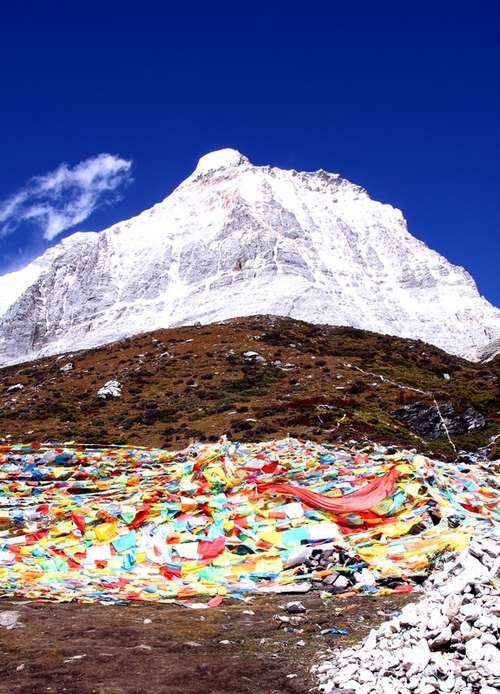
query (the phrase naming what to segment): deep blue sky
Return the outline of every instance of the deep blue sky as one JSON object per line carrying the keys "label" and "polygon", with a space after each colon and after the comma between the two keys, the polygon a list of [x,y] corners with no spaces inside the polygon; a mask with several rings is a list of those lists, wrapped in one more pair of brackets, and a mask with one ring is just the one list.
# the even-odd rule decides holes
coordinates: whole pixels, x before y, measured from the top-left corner
{"label": "deep blue sky", "polygon": [[[413,234],[473,275],[482,294],[500,307],[500,287],[498,282],[500,161],[500,3],[496,0],[358,0],[350,2],[331,0],[254,0],[250,2],[191,0],[27,0],[1,3],[0,14],[0,202],[24,189],[29,178],[56,170],[63,162],[70,167],[104,152],[132,161],[133,180],[118,203],[96,210],[88,219],[55,238],[51,243],[76,230],[98,230],[136,214],[167,196],[194,169],[200,156],[217,148],[232,147],[244,153],[254,164],[306,170],[327,169],[365,187],[371,197],[401,208]],[[0,239],[0,273],[23,264],[47,246],[40,233],[26,224]]]}

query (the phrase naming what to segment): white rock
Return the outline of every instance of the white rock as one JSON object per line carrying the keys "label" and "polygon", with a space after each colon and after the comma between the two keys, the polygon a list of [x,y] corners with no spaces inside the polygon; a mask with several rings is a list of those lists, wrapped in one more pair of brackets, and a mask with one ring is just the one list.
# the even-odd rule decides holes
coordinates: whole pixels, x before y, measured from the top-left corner
{"label": "white rock", "polygon": [[374,650],[377,644],[377,633],[375,629],[372,629],[369,634],[365,641],[364,645],[363,650],[370,652]]}
{"label": "white rock", "polygon": [[451,642],[452,634],[451,627],[448,625],[433,639],[429,641],[429,646],[432,648],[440,647]]}
{"label": "white rock", "polygon": [[498,667],[497,675],[500,675],[500,650],[495,646],[490,643],[486,643],[482,648],[483,660],[496,664]]}
{"label": "white rock", "polygon": [[471,626],[467,621],[463,621],[460,626],[460,632],[464,640],[468,640],[479,637],[481,635],[481,631],[475,627],[471,627]]}
{"label": "white rock", "polygon": [[389,622],[389,626],[392,632],[399,633],[401,630],[401,626],[399,618],[394,618]]}
{"label": "white rock", "polygon": [[466,646],[466,656],[474,663],[484,659],[483,654],[483,646],[479,638],[475,637],[467,641]]}
{"label": "white rock", "polygon": [[346,680],[351,678],[354,674],[358,672],[359,666],[353,663],[346,666],[340,670],[337,674],[337,678],[340,680]]}
{"label": "white rock", "polygon": [[386,677],[382,677],[378,683],[383,693],[384,694],[398,694],[399,688],[396,682],[391,678]]}
{"label": "white rock", "polygon": [[410,603],[405,605],[399,618],[400,626],[416,626],[420,624],[421,620],[421,615],[417,611],[417,607],[414,603]]}
{"label": "white rock", "polygon": [[[432,580],[428,581],[427,597],[418,604],[410,604],[404,607],[400,618],[384,624],[358,647],[356,661],[342,659],[341,686],[358,681],[357,694],[491,694],[500,690],[500,588],[496,588],[494,583],[487,584],[484,573],[487,567],[465,550],[459,556],[459,561],[446,562],[447,576],[438,589],[432,587]],[[440,652],[449,644],[465,644],[465,654]],[[480,534],[473,548],[474,553],[484,559]],[[452,592],[457,586],[461,587],[461,593]]]}
{"label": "white rock", "polygon": [[410,669],[408,670],[407,677],[410,678],[414,675],[422,671],[429,663],[431,655],[427,641],[425,639],[421,639],[416,647],[412,648],[412,663]]}
{"label": "white rock", "polygon": [[429,616],[429,619],[427,624],[427,628],[432,631],[436,629],[443,629],[448,626],[450,621],[448,617],[442,614],[438,609],[433,609]]}
{"label": "white rock", "polygon": [[434,686],[432,684],[422,683],[418,690],[419,694],[434,694],[436,690]]}
{"label": "white rock", "polygon": [[492,677],[500,677],[500,665],[496,662],[490,661],[492,662],[481,662],[478,666],[478,673],[482,676],[486,678]]}
{"label": "white rock", "polygon": [[333,674],[333,671],[330,663],[327,661],[317,666],[313,666],[312,670],[319,673],[330,672]]}
{"label": "white rock", "polygon": [[497,645],[497,639],[493,634],[484,632],[480,635],[480,640],[482,644],[491,644],[495,646]]}
{"label": "white rock", "polygon": [[466,571],[475,579],[474,583],[481,578],[487,579],[489,574],[488,570],[478,559],[474,557],[465,550],[459,555],[460,562]]}
{"label": "white rock", "polygon": [[369,569],[365,568],[364,567],[361,571],[362,579],[362,583],[365,585],[374,586],[376,581],[376,580],[373,574]]}
{"label": "white rock", "polygon": [[482,613],[481,607],[476,603],[469,603],[467,604],[463,604],[459,609],[459,613],[461,616],[469,621],[474,621],[480,617]]}
{"label": "white rock", "polygon": [[296,550],[290,553],[290,554],[284,563],[284,568],[292,568],[301,564],[308,560],[310,558],[312,551],[312,547],[303,546]]}
{"label": "white rock", "polygon": [[364,683],[366,684],[361,684],[357,689],[356,694],[373,694],[374,690],[373,689],[373,685],[370,683]]}
{"label": "white rock", "polygon": [[442,680],[439,684],[439,690],[442,692],[450,692],[457,691],[455,688],[455,679],[453,675],[450,675],[443,683]]}
{"label": "white rock", "polygon": [[446,597],[443,603],[442,608],[442,614],[450,620],[454,618],[458,613],[459,608],[462,604],[462,596],[458,594],[451,594]]}
{"label": "white rock", "polygon": [[484,607],[487,608],[489,614],[492,614],[496,616],[500,616],[500,597],[494,597],[489,599],[484,603]]}
{"label": "white rock", "polygon": [[488,554],[484,553],[480,559],[482,564],[489,569],[495,564],[495,562],[494,558],[490,557]]}
{"label": "white rock", "polygon": [[474,623],[474,627],[478,629],[483,630],[492,629],[494,623],[492,618],[486,614],[482,614]]}
{"label": "white rock", "polygon": [[383,654],[381,665],[381,670],[391,670],[399,666],[399,659],[395,656],[393,652],[388,651]]}
{"label": "white rock", "polygon": [[106,384],[97,391],[97,396],[101,398],[120,397],[122,393],[121,392],[121,383],[115,380],[112,380],[105,383]]}
{"label": "white rock", "polygon": [[494,561],[490,569],[489,573],[490,577],[498,577],[500,572],[500,558]]}
{"label": "white rock", "polygon": [[0,626],[9,629],[15,628],[17,626],[25,626],[20,622],[18,621],[20,613],[16,611],[11,610],[7,611],[8,610],[0,612]]}
{"label": "white rock", "polygon": [[497,542],[495,543],[484,538],[483,537],[481,544],[483,551],[490,555],[490,556],[495,558],[500,556],[500,543]]}
{"label": "white rock", "polygon": [[448,596],[452,594],[458,594],[463,593],[466,586],[471,578],[467,572],[463,571],[456,576],[439,587],[439,592],[444,596]]}
{"label": "white rock", "polygon": [[375,679],[375,675],[368,669],[360,668],[357,674],[357,678],[360,683],[366,683],[371,682]]}
{"label": "white rock", "polygon": [[442,654],[438,652],[432,654],[431,658],[431,662],[433,667],[434,672],[440,675],[444,675],[448,676],[454,669],[453,663],[442,655]]}
{"label": "white rock", "polygon": [[[401,649],[401,654],[400,661],[404,670],[409,670],[414,664],[415,649],[408,647]],[[425,667],[427,663],[423,666]]]}
{"label": "white rock", "polygon": [[449,579],[449,575],[448,571],[439,571],[430,576],[425,585],[430,584],[436,587],[443,585]]}

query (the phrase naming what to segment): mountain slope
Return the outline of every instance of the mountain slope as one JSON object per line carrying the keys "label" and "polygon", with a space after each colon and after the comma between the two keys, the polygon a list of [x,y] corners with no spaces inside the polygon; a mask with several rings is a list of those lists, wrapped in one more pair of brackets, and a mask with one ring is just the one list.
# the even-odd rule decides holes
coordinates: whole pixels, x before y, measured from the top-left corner
{"label": "mountain slope", "polygon": [[[342,327],[317,326],[288,318],[257,316],[198,327],[184,327],[143,334],[95,349],[76,352],[0,369],[0,444],[30,440],[77,441],[170,447],[183,447],[193,440],[217,440],[223,432],[235,440],[251,441],[292,436],[321,441],[378,441],[390,445],[401,444],[454,453],[445,435],[433,440],[412,430],[393,411],[419,402],[431,408],[437,400],[444,413],[450,404],[460,413],[472,407],[486,418],[486,425],[451,435],[457,448],[476,449],[500,434],[500,366],[474,364],[423,343]],[[107,389],[108,397],[100,389],[111,380],[121,385]],[[500,438],[494,452],[498,459]]]}
{"label": "mountain slope", "polygon": [[70,236],[24,270],[1,278],[0,364],[12,364],[40,356],[99,345],[148,330],[213,321],[254,314],[274,314],[334,325],[347,325],[393,335],[422,339],[455,354],[464,354],[500,336],[500,311],[480,297],[471,276],[410,235],[400,211],[372,200],[363,189],[327,172],[304,173],[254,166],[235,150],[222,150],[202,157],[195,172],[161,203],[130,220],[99,233],[78,233]]}

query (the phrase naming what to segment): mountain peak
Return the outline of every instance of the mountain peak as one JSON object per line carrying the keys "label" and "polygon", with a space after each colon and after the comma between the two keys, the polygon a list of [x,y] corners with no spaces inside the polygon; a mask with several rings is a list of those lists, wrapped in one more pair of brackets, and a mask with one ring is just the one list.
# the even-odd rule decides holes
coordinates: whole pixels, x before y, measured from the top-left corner
{"label": "mountain peak", "polygon": [[0,278],[0,365],[18,363],[38,356],[91,347],[159,328],[213,322],[251,315],[274,314],[321,324],[344,325],[429,342],[454,354],[464,354],[500,337],[500,311],[480,297],[471,276],[410,235],[400,211],[370,199],[366,192],[335,174],[288,171],[263,166],[255,167],[238,151],[228,148],[203,155],[194,173],[159,205],[100,233],[76,234],[23,270]]}
{"label": "mountain peak", "polygon": [[224,168],[234,167],[249,162],[249,159],[236,150],[229,148],[224,148],[224,149],[213,151],[201,157],[196,168],[194,173],[197,175],[202,175]]}

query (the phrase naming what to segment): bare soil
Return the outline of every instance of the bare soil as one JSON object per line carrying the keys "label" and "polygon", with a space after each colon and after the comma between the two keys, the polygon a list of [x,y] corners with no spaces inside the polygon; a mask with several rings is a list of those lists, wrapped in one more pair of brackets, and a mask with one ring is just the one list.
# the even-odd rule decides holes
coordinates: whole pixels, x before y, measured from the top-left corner
{"label": "bare soil", "polygon": [[[297,596],[276,596],[256,597],[247,602],[226,599],[218,608],[187,609],[180,604],[133,602],[126,606],[107,606],[99,604],[62,604],[1,600],[0,614],[9,611],[18,612],[18,626],[9,629],[0,625],[0,692],[12,694],[35,694],[42,692],[81,694],[296,694],[316,691],[316,682],[309,669],[322,653],[337,647],[347,647],[366,636],[370,629],[386,619],[405,602],[416,599],[417,594],[342,599],[336,598],[321,599],[318,594],[309,593],[298,597],[306,608],[306,613],[295,615],[287,613],[286,604]],[[348,635],[320,634],[320,630],[333,627],[348,630]]]}

